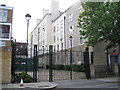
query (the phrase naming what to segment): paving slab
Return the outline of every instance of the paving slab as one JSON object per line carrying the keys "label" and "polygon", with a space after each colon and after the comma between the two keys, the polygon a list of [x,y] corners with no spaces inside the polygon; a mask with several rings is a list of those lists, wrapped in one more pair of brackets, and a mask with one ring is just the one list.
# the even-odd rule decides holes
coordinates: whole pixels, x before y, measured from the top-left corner
{"label": "paving slab", "polygon": [[98,80],[106,82],[114,83],[118,83],[119,82],[120,84],[120,77],[108,77],[110,78],[105,78],[95,79]]}
{"label": "paving slab", "polygon": [[[57,84],[53,82],[37,82],[35,83],[23,83],[23,88],[32,88],[45,89],[49,89],[57,87]],[[8,84],[2,84],[2,88],[4,89],[5,88],[21,88],[19,83],[15,84],[10,84],[12,83]]]}

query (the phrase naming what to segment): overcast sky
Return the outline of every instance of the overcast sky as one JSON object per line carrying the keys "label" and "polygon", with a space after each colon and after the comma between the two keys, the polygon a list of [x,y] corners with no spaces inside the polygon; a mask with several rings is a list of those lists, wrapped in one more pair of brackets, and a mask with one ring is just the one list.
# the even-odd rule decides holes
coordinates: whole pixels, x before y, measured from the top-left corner
{"label": "overcast sky", "polygon": [[[14,7],[13,8],[13,20],[12,31],[12,35],[15,39],[16,37],[17,42],[26,42],[27,32],[27,22],[25,18],[25,15],[28,13],[32,16],[29,24],[29,35],[31,31],[35,28],[36,24],[36,20],[40,18],[42,18],[42,13],[43,9],[47,9],[50,10],[51,2],[51,0],[0,0],[0,4],[6,4],[6,6]],[[59,0],[59,7],[60,11],[64,11],[65,10],[77,1],[79,0]]]}

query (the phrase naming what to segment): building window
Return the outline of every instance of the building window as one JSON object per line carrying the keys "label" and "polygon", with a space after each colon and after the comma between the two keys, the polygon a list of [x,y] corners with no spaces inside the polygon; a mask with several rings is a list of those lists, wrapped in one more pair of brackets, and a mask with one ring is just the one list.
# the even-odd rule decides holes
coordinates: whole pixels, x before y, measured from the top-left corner
{"label": "building window", "polygon": [[45,43],[43,39],[43,41],[43,46]]}
{"label": "building window", "polygon": [[73,14],[70,14],[69,17],[69,22],[73,21]]}
{"label": "building window", "polygon": [[83,52],[80,52],[80,59],[83,63],[84,61],[84,57]]}
{"label": "building window", "polygon": [[54,27],[54,34],[55,32],[55,25]]}
{"label": "building window", "polygon": [[63,50],[63,43],[61,43],[61,50]]}
{"label": "building window", "polygon": [[54,44],[56,42],[55,35],[54,37]]}
{"label": "building window", "polygon": [[57,51],[59,51],[59,43],[57,46]]}
{"label": "building window", "polygon": [[69,35],[72,35],[73,33],[73,26],[70,26],[69,29]]}
{"label": "building window", "polygon": [[57,24],[57,31],[59,31],[59,24]]}
{"label": "building window", "polygon": [[42,34],[43,34],[41,31],[41,37],[42,39]]}
{"label": "building window", "polygon": [[43,31],[45,31],[45,27],[43,27]]}
{"label": "building window", "polygon": [[63,34],[64,34],[62,30],[61,32],[61,42],[63,39]]}
{"label": "building window", "polygon": [[0,10],[0,22],[7,22],[7,10]]}
{"label": "building window", "polygon": [[42,39],[41,41],[41,47],[42,45]]}
{"label": "building window", "polygon": [[83,45],[84,43],[84,38],[83,40],[81,35],[80,37],[79,42],[80,45]]}
{"label": "building window", "polygon": [[0,26],[0,38],[9,39],[10,39],[10,26],[4,25],[2,26]]}
{"label": "building window", "polygon": [[83,10],[81,5],[78,9],[78,13],[82,13]]}
{"label": "building window", "polygon": [[61,22],[61,28],[63,28],[63,19]]}
{"label": "building window", "polygon": [[38,33],[40,33],[40,26],[38,29]]}
{"label": "building window", "polygon": [[43,38],[45,36],[45,32],[43,32]]}
{"label": "building window", "polygon": [[57,36],[57,41],[59,41],[59,33]]}
{"label": "building window", "polygon": [[[69,48],[71,48],[71,40],[69,40]],[[72,41],[72,48],[74,46],[73,43],[73,38]]]}
{"label": "building window", "polygon": [[56,46],[54,46],[54,53],[56,49]]}

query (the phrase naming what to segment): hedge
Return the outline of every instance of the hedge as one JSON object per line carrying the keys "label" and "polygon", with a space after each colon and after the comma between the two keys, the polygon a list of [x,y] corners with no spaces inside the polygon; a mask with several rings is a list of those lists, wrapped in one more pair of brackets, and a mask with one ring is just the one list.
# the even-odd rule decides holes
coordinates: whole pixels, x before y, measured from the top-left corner
{"label": "hedge", "polygon": [[[71,70],[71,66],[69,65],[55,64],[57,65],[54,65],[52,66],[53,70],[64,70],[68,71]],[[84,64],[80,65],[72,64],[72,70],[76,72],[84,72]],[[49,65],[46,65],[46,69],[49,69]]]}

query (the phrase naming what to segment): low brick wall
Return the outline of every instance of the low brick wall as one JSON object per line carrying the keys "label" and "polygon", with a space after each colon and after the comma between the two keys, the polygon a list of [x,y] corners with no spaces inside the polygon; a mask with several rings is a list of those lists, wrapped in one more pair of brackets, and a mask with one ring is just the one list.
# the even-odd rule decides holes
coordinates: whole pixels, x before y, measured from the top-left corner
{"label": "low brick wall", "polygon": [[[58,70],[53,70],[53,79],[54,81],[61,80],[70,80],[70,71]],[[38,81],[48,81],[49,79],[49,70],[47,69],[39,69],[38,74]],[[86,78],[85,73],[83,72],[72,72],[72,78],[75,79],[82,79]]]}

